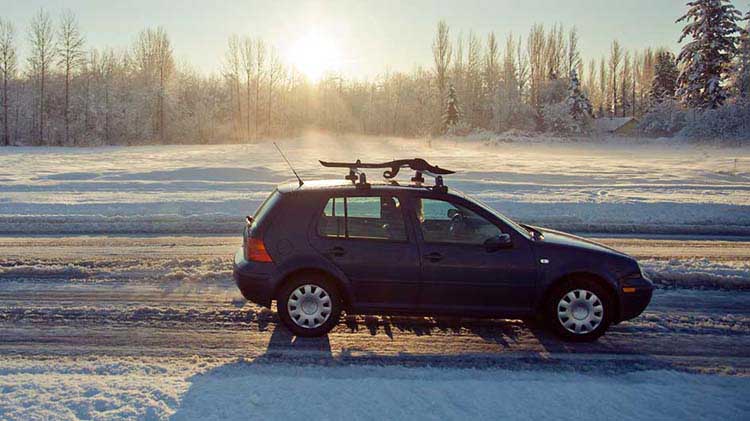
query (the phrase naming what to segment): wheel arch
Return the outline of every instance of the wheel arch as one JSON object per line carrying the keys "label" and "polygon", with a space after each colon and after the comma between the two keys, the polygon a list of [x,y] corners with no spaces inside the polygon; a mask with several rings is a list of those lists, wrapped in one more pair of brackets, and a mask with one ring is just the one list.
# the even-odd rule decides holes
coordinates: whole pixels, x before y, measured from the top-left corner
{"label": "wheel arch", "polygon": [[346,282],[338,276],[323,268],[311,266],[312,267],[302,267],[290,270],[281,275],[273,290],[272,299],[275,299],[284,285],[291,280],[301,276],[312,274],[325,277],[334,283],[341,297],[343,309],[348,309],[350,304],[352,303],[352,293],[347,282]]}
{"label": "wheel arch", "polygon": [[545,305],[556,288],[562,284],[571,280],[587,280],[601,285],[609,294],[613,302],[614,314],[612,320],[615,323],[619,321],[621,314],[620,299],[615,286],[603,276],[592,272],[582,271],[576,271],[561,275],[547,285],[539,301],[536,306],[537,313],[543,311]]}

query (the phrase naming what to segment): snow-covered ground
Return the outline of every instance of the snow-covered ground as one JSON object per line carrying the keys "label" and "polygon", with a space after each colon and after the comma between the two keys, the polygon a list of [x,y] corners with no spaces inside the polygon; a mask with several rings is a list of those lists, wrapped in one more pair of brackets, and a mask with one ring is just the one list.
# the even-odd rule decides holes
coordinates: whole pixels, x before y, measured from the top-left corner
{"label": "snow-covered ground", "polygon": [[[426,140],[333,138],[311,135],[279,142],[304,178],[343,176],[320,167],[316,159],[377,160],[419,156],[458,173],[447,182],[522,221],[574,231],[599,232],[597,240],[635,256],[659,287],[644,315],[614,327],[595,344],[565,344],[539,327],[516,320],[489,321],[386,317],[346,317],[325,339],[295,339],[279,325],[275,312],[245,302],[232,282],[229,265],[244,215],[251,212],[275,185],[291,175],[271,144],[72,149],[0,148],[0,419],[278,419],[303,415],[310,419],[464,419],[469,418],[746,419],[750,418],[750,246],[746,236],[750,234],[750,150],[684,145],[676,142],[614,139],[601,143],[576,143],[537,139],[475,139]],[[233,234],[190,236],[63,236],[67,233],[124,233]]]}
{"label": "snow-covered ground", "polygon": [[708,419],[737,420],[746,419],[750,406],[746,399],[750,378],[697,375],[664,370],[653,370],[618,373],[585,373],[543,370],[521,371],[497,369],[460,369],[421,367],[268,364],[195,357],[183,359],[101,359],[94,361],[64,359],[54,361],[54,367],[46,366],[50,361],[31,361],[21,358],[11,358],[0,364],[0,419],[142,419],[205,420],[289,419],[303,416],[311,420],[352,419],[392,420],[431,419],[656,419],[663,420]]}
{"label": "snow-covered ground", "polygon": [[[565,142],[541,139],[514,141],[471,139],[425,140],[335,137],[311,134],[279,143],[304,178],[341,178],[343,174],[321,167],[316,160],[383,160],[418,156],[459,173],[448,178],[448,184],[485,201],[510,216],[529,223],[582,232],[689,233],[739,235],[750,235],[750,150],[689,145],[667,140],[612,139],[599,142]],[[65,233],[233,233],[276,184],[292,177],[290,172],[270,142],[250,145],[65,148],[0,148],[0,233],[60,234]]]}

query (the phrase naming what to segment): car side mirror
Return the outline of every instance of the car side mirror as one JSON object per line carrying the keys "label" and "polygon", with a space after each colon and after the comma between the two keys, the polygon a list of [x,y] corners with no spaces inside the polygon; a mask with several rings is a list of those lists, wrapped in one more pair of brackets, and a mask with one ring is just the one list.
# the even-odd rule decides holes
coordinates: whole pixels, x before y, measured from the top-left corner
{"label": "car side mirror", "polygon": [[488,239],[484,243],[487,252],[492,252],[497,251],[503,249],[512,248],[512,240],[510,235],[504,233]]}
{"label": "car side mirror", "polygon": [[454,219],[453,218],[458,212],[458,210],[454,208],[450,208],[452,209],[448,209],[447,213],[447,217],[450,219]]}

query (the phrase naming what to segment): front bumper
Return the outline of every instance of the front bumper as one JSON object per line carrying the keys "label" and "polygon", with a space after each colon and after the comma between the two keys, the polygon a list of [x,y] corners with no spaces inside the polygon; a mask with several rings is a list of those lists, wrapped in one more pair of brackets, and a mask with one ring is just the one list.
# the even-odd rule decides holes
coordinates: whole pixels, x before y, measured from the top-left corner
{"label": "front bumper", "polygon": [[235,254],[233,268],[233,277],[237,286],[242,294],[247,300],[265,307],[270,307],[273,293],[273,286],[271,280],[271,276],[274,265],[273,263],[266,263],[252,262],[245,259],[244,251],[241,247]]}
{"label": "front bumper", "polygon": [[620,282],[620,314],[619,321],[623,321],[632,319],[638,316],[643,312],[650,302],[653,294],[654,286],[651,280],[642,275],[634,278],[629,278]]}

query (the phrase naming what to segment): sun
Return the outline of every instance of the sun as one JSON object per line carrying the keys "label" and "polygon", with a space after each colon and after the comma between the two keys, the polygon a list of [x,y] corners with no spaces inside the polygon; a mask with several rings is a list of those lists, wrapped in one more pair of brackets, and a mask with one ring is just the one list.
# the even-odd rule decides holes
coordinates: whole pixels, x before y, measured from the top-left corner
{"label": "sun", "polygon": [[341,63],[341,58],[340,49],[334,38],[327,34],[317,30],[307,33],[296,40],[291,46],[287,52],[287,60],[299,71],[308,77],[312,82],[318,82],[325,73],[339,70]]}

